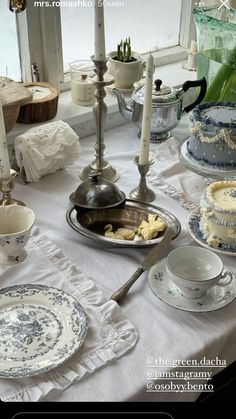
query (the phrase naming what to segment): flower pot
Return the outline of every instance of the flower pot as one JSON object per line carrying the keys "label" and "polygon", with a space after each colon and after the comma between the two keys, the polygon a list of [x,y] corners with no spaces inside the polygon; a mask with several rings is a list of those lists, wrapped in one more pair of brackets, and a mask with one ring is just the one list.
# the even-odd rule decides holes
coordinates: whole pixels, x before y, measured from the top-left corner
{"label": "flower pot", "polygon": [[122,62],[115,59],[117,55],[117,51],[113,51],[109,54],[108,67],[108,73],[112,75],[115,81],[115,87],[123,89],[131,89],[134,87],[134,83],[140,80],[143,75],[144,67],[144,63],[142,60],[140,55],[136,52],[132,52],[132,57],[136,60],[131,62]]}

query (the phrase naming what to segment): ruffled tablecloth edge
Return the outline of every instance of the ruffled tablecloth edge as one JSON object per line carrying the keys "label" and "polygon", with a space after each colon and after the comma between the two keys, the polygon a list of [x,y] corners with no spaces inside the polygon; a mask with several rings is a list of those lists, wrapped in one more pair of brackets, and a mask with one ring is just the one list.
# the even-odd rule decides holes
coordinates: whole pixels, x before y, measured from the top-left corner
{"label": "ruffled tablecloth edge", "polygon": [[[73,382],[81,380],[86,375],[105,365],[112,360],[119,358],[134,347],[138,339],[138,332],[131,322],[121,316],[121,310],[118,304],[112,300],[105,302],[102,293],[98,290],[93,281],[85,277],[83,273],[79,272],[77,266],[69,260],[57,246],[45,235],[39,235],[39,229],[35,228],[31,239],[57,268],[66,278],[66,284],[65,291],[72,295],[79,300],[82,305],[84,303],[96,306],[97,315],[101,317],[105,323],[109,324],[113,331],[112,335],[109,335],[105,341],[99,343],[94,350],[79,358],[79,365],[74,358],[76,354],[62,365],[53,370],[35,377],[28,377],[29,385],[20,391],[10,393],[9,391],[2,395],[1,400],[6,402],[15,401],[38,401],[43,397],[56,390],[62,391],[69,387]],[[75,287],[79,283],[81,289]]]}

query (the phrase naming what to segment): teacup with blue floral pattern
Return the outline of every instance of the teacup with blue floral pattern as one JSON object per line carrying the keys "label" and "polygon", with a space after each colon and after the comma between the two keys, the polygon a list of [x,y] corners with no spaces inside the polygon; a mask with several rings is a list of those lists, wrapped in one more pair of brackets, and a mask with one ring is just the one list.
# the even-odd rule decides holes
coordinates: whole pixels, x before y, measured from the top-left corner
{"label": "teacup with blue floral pattern", "polygon": [[28,242],[35,219],[34,212],[29,208],[24,206],[14,205],[10,205],[8,206],[0,206],[0,264],[11,265],[16,264],[23,261],[26,257],[26,252],[24,248]]}
{"label": "teacup with blue floral pattern", "polygon": [[224,287],[230,283],[233,279],[232,273],[225,269],[222,260],[213,251],[197,246],[181,246],[171,251],[167,257],[166,262],[166,269],[171,279],[174,283],[178,292],[183,296],[189,298],[200,298],[204,296],[209,289],[216,285]]}

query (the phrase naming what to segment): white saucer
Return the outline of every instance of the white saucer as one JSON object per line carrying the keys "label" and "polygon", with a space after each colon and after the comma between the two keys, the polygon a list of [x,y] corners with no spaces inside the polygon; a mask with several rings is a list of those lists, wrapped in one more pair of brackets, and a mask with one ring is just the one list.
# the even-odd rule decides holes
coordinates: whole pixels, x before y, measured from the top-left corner
{"label": "white saucer", "polygon": [[204,247],[214,251],[215,252],[231,256],[236,256],[236,249],[233,249],[228,246],[230,245],[224,244],[220,244],[219,247],[214,247],[209,245],[204,237],[200,228],[200,223],[201,219],[200,208],[198,208],[193,211],[190,214],[188,218],[187,225],[188,223],[188,230],[192,238],[199,244]]}
{"label": "white saucer", "polygon": [[187,149],[187,143],[188,139],[187,139],[180,145],[179,152],[179,156],[180,162],[184,164],[189,170],[202,176],[207,177],[214,179],[219,179],[219,180],[227,178],[228,179],[236,179],[236,170],[232,170],[231,168],[221,168],[212,166],[207,164],[203,162],[199,162],[191,157]]}
{"label": "white saucer", "polygon": [[214,311],[226,306],[236,298],[236,279],[234,275],[232,282],[224,287],[220,286],[213,286],[203,297],[194,299],[187,298],[180,295],[166,271],[166,259],[164,258],[155,265],[149,272],[148,281],[150,288],[155,295],[158,298],[167,304],[173,307],[184,311],[195,312],[203,312]]}

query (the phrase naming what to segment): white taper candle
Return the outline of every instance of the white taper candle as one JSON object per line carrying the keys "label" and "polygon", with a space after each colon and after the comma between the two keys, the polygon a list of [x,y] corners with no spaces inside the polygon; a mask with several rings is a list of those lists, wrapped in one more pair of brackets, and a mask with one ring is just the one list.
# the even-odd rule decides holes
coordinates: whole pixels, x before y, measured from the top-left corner
{"label": "white taper candle", "polygon": [[140,149],[139,164],[143,165],[148,163],[149,161],[150,134],[151,128],[152,106],[152,96],[153,74],[154,66],[152,54],[149,54],[147,61],[146,72],[146,76],[144,96],[144,101],[143,114],[142,123],[141,138]]}
{"label": "white taper candle", "polygon": [[100,61],[105,61],[106,57],[105,46],[105,40],[104,19],[104,13],[103,0],[94,0],[95,25],[94,41],[95,53],[95,60]]}
{"label": "white taper candle", "polygon": [[9,178],[10,176],[10,165],[8,152],[6,140],[5,125],[4,121],[2,105],[1,100],[0,101],[0,178]]}

